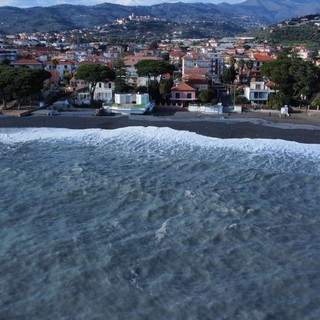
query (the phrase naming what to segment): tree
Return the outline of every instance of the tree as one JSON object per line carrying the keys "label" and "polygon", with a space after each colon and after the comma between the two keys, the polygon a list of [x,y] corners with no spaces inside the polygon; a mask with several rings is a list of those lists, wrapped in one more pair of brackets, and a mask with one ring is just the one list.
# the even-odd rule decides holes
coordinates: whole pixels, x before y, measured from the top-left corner
{"label": "tree", "polygon": [[44,70],[36,70],[26,67],[15,68],[8,66],[0,66],[0,95],[5,109],[8,101],[12,98],[17,99],[18,105],[20,108],[21,101],[23,98],[40,92],[43,86],[43,82],[51,77],[50,73]]}
{"label": "tree", "polygon": [[142,94],[143,93],[148,93],[148,87],[144,86],[139,86],[135,88],[135,92],[138,93]]}
{"label": "tree", "polygon": [[169,52],[163,52],[162,51],[161,56],[163,60],[168,62],[170,60],[170,56]]}
{"label": "tree", "polygon": [[234,64],[232,64],[229,68],[225,69],[225,70],[221,78],[222,83],[226,84],[230,84],[234,83],[235,77],[236,79],[236,73],[237,75]]}
{"label": "tree", "polygon": [[72,77],[72,74],[70,72],[66,71],[64,71],[63,77],[66,83],[69,85],[70,81]]}
{"label": "tree", "polygon": [[[160,93],[159,89],[160,87],[160,83],[156,79],[157,76],[162,75],[168,73],[172,74],[175,68],[174,65],[173,65],[166,61],[158,60],[142,60],[135,64],[135,67],[139,76],[147,76],[148,78],[148,91],[150,95],[154,100],[158,101],[160,98]],[[153,81],[151,83],[150,81],[151,77],[153,77]]]}
{"label": "tree", "polygon": [[40,92],[43,86],[43,82],[51,77],[51,73],[47,71],[40,69],[35,70],[27,67],[22,67],[18,68],[14,68],[14,75],[12,83],[11,90],[13,98],[17,99],[19,109],[23,98]]}
{"label": "tree", "polygon": [[157,76],[168,73],[172,74],[175,68],[174,65],[173,65],[166,61],[158,60],[142,60],[135,64],[135,67],[139,76],[146,76],[150,79],[152,77],[156,78]]}
{"label": "tree", "polygon": [[148,84],[148,92],[152,98],[154,100],[158,103],[160,100],[161,99],[159,87],[159,82],[156,80],[150,80]]}
{"label": "tree", "polygon": [[199,95],[199,99],[201,102],[208,103],[212,102],[212,101],[214,97],[214,91],[211,89],[207,89],[209,90],[203,90]]}
{"label": "tree", "polygon": [[12,95],[11,90],[11,86],[12,80],[14,76],[14,68],[6,65],[1,65],[0,68],[0,97],[2,101],[3,107],[5,110],[7,106],[7,103],[11,97]]}
{"label": "tree", "polygon": [[115,73],[115,92],[120,93],[126,92],[127,91],[129,86],[127,85],[126,81],[127,71],[126,73],[125,63],[123,58],[120,58],[114,62],[113,66]]}
{"label": "tree", "polygon": [[317,94],[316,98],[312,101],[311,106],[316,107],[318,108],[320,105],[320,94]]}
{"label": "tree", "polygon": [[228,60],[228,64],[231,66],[234,66],[235,65],[235,61],[236,61],[234,57],[233,56],[229,56]]}
{"label": "tree", "polygon": [[254,64],[253,60],[249,59],[249,60],[245,62],[245,64],[248,70],[249,70],[247,78],[247,85],[250,85],[251,80],[251,76],[252,70],[254,66]]}
{"label": "tree", "polygon": [[158,40],[153,40],[149,45],[148,49],[150,50],[154,50],[158,49],[158,45],[160,41]]}
{"label": "tree", "polygon": [[239,81],[240,85],[242,83],[243,75],[242,75],[244,67],[245,67],[245,63],[243,59],[241,59],[237,61],[238,73],[239,77]]}
{"label": "tree", "polygon": [[10,60],[6,58],[4,58],[1,63],[1,65],[10,65]]}
{"label": "tree", "polygon": [[89,91],[91,104],[93,104],[94,98],[94,93],[98,82],[104,82],[113,81],[115,78],[115,74],[114,70],[106,66],[96,63],[91,63],[89,64],[85,64],[80,66],[77,70],[75,75],[76,79],[81,79],[89,83]]}
{"label": "tree", "polygon": [[235,104],[250,104],[250,102],[245,96],[239,95],[237,96],[236,96],[235,100]]}
{"label": "tree", "polygon": [[278,106],[282,104],[292,104],[297,102],[302,99],[305,99],[313,94],[319,85],[320,73],[319,69],[309,62],[307,62],[297,58],[292,58],[284,56],[276,60],[263,65],[260,70],[262,75],[269,79],[271,81],[275,83],[274,89],[276,90],[276,97],[273,98],[277,103]]}
{"label": "tree", "polygon": [[160,81],[159,88],[160,95],[164,98],[166,98],[170,95],[171,91],[171,89],[173,86],[173,79],[171,78],[169,79],[163,79]]}

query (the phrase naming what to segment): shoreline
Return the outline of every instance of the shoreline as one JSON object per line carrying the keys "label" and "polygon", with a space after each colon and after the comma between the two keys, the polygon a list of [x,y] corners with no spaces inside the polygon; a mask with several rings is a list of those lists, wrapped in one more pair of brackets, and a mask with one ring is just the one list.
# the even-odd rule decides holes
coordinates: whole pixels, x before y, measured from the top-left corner
{"label": "shoreline", "polygon": [[55,116],[48,116],[32,115],[23,117],[0,115],[0,128],[46,127],[53,128],[80,129],[90,129],[94,128],[107,129],[114,129],[126,127],[140,126],[145,127],[151,126],[158,127],[168,127],[173,129],[194,132],[201,135],[210,137],[223,138],[278,139],[310,144],[320,144],[320,112],[315,112],[311,115],[306,113],[297,113],[288,118],[280,118],[277,113],[271,116],[269,114],[260,112],[251,112],[227,115],[216,115],[201,114],[194,112],[172,112],[168,111],[152,115],[138,115],[100,116],[76,115],[72,115],[67,113]]}

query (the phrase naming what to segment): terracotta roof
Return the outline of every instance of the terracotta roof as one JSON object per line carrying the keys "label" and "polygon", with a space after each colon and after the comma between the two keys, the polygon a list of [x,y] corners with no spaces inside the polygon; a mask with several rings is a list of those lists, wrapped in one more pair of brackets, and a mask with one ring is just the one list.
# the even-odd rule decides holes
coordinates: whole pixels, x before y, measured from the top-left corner
{"label": "terracotta roof", "polygon": [[182,77],[182,79],[187,80],[206,80],[206,79],[205,75],[199,74],[192,74],[190,75],[186,75]]}
{"label": "terracotta roof", "polygon": [[195,91],[195,89],[187,84],[183,82],[181,82],[171,89],[173,91]]}
{"label": "terracotta roof", "polygon": [[265,84],[266,86],[271,88],[274,87],[275,83],[270,81],[271,82],[266,82]]}
{"label": "terracotta roof", "polygon": [[265,54],[255,54],[254,57],[257,61],[272,61],[277,59],[275,58]]}
{"label": "terracotta roof", "polygon": [[185,53],[178,51],[173,51],[168,54],[172,57],[182,57],[186,54]]}
{"label": "terracotta roof", "polygon": [[22,59],[18,60],[15,62],[13,63],[16,65],[42,65],[42,63],[34,59]]}
{"label": "terracotta roof", "polygon": [[205,75],[208,71],[208,69],[204,68],[185,68],[184,70],[184,74],[187,75],[197,74],[201,74]]}

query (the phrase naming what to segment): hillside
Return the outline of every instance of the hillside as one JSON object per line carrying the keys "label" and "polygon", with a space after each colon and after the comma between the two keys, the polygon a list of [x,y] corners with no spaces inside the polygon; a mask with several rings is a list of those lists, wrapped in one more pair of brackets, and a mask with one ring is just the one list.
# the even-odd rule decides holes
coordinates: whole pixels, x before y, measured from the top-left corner
{"label": "hillside", "polygon": [[234,5],[240,12],[254,14],[258,17],[260,21],[268,25],[290,18],[304,16],[310,14],[320,13],[320,2],[317,0],[248,0],[244,2],[236,5]]}
{"label": "hillside", "polygon": [[242,3],[232,5],[224,3],[216,5],[208,3],[185,3],[181,2],[175,3],[166,3],[149,6],[128,6],[106,3],[92,6],[70,5],[60,5],[48,7],[19,8],[6,6],[0,7],[1,24],[0,25],[0,32],[5,34],[27,32],[62,30],[82,29],[98,25],[110,24],[116,20],[127,17],[133,13],[136,16],[144,16],[148,15],[163,20],[177,22],[186,22],[191,23],[195,21],[219,21],[219,32],[223,33],[225,28],[230,30],[230,25],[236,25],[247,30],[264,26],[289,18],[313,13],[320,12],[320,4],[318,0],[248,0]]}
{"label": "hillside", "polygon": [[272,25],[267,28],[265,28],[258,30],[252,30],[245,33],[245,35],[249,36],[253,36],[258,38],[262,41],[266,40],[269,43],[276,45],[281,44],[281,45],[304,44],[311,48],[320,48],[320,14],[316,15],[309,15],[297,18],[289,19],[281,22],[275,25]]}

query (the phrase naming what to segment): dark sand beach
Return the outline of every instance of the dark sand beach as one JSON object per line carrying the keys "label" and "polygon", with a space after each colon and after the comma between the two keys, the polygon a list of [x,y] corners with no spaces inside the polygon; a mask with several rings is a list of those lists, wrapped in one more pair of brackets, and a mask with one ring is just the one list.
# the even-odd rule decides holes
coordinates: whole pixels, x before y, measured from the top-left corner
{"label": "dark sand beach", "polygon": [[177,130],[181,130],[193,132],[206,136],[222,138],[251,138],[274,139],[280,139],[305,143],[320,144],[320,112],[315,111],[311,112],[295,113],[288,118],[280,117],[278,113],[271,114],[262,112],[255,112],[251,111],[246,113],[217,115],[200,114],[195,112],[165,112],[152,115],[137,115],[103,116],[77,115],[65,113],[55,116],[32,115],[23,117],[12,116],[8,115],[0,115],[0,128],[7,127],[50,127],[76,129],[98,128],[107,129],[113,129],[131,126],[143,126],[168,127]]}

